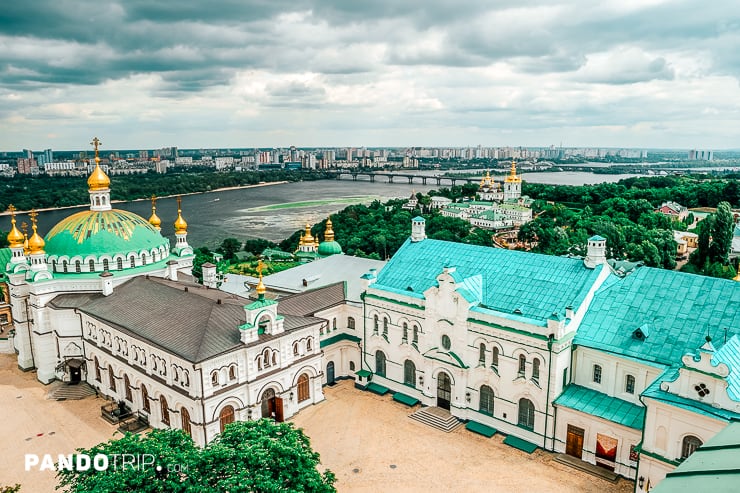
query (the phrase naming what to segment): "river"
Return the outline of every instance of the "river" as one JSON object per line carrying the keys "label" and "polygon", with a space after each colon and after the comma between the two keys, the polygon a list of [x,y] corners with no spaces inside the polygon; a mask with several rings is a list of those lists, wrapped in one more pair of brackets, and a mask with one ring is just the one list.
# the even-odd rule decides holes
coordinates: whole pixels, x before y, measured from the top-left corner
{"label": "river", "polygon": [[[191,245],[215,247],[225,237],[235,237],[241,240],[253,238],[264,238],[275,241],[282,240],[304,226],[306,222],[313,224],[351,204],[368,203],[376,199],[383,201],[393,198],[408,197],[413,191],[422,192],[438,188],[432,179],[427,184],[385,183],[382,178],[372,184],[368,181],[332,180],[298,182],[219,191],[184,196],[182,200],[183,216],[188,223],[188,240]],[[522,174],[524,180],[539,183],[578,185],[589,183],[614,182],[633,175],[600,175],[584,172],[535,172]],[[177,207],[175,198],[164,198],[157,201],[157,214],[162,220],[162,233],[174,239],[173,223],[176,218]],[[38,214],[39,231],[43,236],[58,222],[69,215],[88,208],[84,207],[43,211]],[[127,210],[148,218],[152,212],[149,200],[113,204],[115,208]],[[9,218],[3,215],[0,219],[0,229],[9,230]],[[18,224],[25,221],[30,223],[26,214],[18,214]],[[115,177],[111,186],[115,187]]]}

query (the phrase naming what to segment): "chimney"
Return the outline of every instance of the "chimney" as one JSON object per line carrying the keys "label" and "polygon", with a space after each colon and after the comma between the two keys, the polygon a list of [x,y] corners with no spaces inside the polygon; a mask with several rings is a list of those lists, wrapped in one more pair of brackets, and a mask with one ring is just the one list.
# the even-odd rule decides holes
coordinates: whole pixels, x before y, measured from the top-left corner
{"label": "chimney", "polygon": [[412,219],[412,225],[411,242],[420,242],[426,238],[425,229],[425,220],[422,216],[418,216]]}
{"label": "chimney", "polygon": [[203,280],[202,284],[209,288],[217,288],[217,270],[216,265],[210,262],[205,262],[207,263],[202,264],[202,276]]}
{"label": "chimney", "polygon": [[110,296],[113,292],[113,274],[106,270],[99,275],[101,279],[101,291],[104,296]]}
{"label": "chimney", "polygon": [[584,265],[588,268],[593,269],[598,265],[606,263],[606,239],[597,235],[595,235],[588,239],[587,248],[587,254],[584,260]]}
{"label": "chimney", "polygon": [[167,276],[170,280],[177,281],[178,279],[178,273],[177,268],[178,266],[178,262],[174,260],[171,260],[166,263],[167,269]]}

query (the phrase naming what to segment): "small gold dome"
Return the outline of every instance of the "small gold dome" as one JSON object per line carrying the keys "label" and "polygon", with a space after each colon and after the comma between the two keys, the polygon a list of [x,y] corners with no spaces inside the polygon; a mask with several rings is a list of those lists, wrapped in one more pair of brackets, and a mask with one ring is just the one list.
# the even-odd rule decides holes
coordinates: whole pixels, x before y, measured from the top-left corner
{"label": "small gold dome", "polygon": [[28,240],[28,244],[29,252],[31,255],[44,253],[45,242],[42,237],[38,234],[36,230],[36,225],[33,226],[34,234]]}
{"label": "small gold dome", "polygon": [[262,280],[262,276],[260,273],[259,282],[256,288],[256,291],[259,296],[264,296],[265,292],[266,292],[266,288]]}
{"label": "small gold dome", "polygon": [[314,242],[314,237],[312,236],[309,223],[306,223],[306,226],[305,233],[302,238],[302,244],[307,245],[313,244]]}
{"label": "small gold dome", "polygon": [[7,240],[9,243],[10,248],[18,248],[23,246],[25,239],[24,235],[16,226],[16,220],[14,216],[14,212],[15,208],[11,206],[11,220],[12,226],[11,230],[7,236]]}
{"label": "small gold dome", "polygon": [[148,221],[151,225],[158,229],[160,229],[162,220],[157,216],[156,211],[156,197],[152,196],[152,213]]}
{"label": "small gold dome", "polygon": [[87,181],[89,188],[89,190],[93,191],[100,190],[106,190],[110,188],[110,179],[104,171],[100,167],[99,163],[100,159],[96,157],[96,166]]}
{"label": "small gold dome", "polygon": [[182,217],[181,212],[182,211],[178,210],[178,217],[174,224],[175,233],[178,234],[183,234],[187,233],[187,223]]}
{"label": "small gold dome", "polygon": [[324,241],[329,242],[334,241],[334,234],[332,221],[329,217],[326,224],[326,229],[324,235]]}

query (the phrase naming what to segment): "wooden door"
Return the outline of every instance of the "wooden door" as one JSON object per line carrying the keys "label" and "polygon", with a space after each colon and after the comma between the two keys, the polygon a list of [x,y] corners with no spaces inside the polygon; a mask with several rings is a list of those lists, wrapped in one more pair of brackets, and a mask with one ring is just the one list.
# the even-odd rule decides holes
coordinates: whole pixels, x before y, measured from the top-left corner
{"label": "wooden door", "polygon": [[584,430],[568,424],[567,432],[566,449],[566,454],[581,459],[582,457],[584,434]]}
{"label": "wooden door", "polygon": [[284,422],[283,399],[281,398],[274,398],[275,417],[275,421],[278,422]]}

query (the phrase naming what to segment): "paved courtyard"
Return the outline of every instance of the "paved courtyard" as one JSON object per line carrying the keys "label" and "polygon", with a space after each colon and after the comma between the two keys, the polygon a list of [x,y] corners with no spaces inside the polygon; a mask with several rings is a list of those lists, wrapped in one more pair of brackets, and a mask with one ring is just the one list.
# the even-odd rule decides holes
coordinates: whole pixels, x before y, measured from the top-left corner
{"label": "paved courtyard", "polygon": [[[351,381],[345,381],[334,387],[325,389],[326,401],[305,409],[292,420],[310,436],[313,448],[321,454],[323,467],[329,467],[338,477],[337,487],[340,492],[510,492],[572,492],[627,493],[632,491],[632,483],[622,480],[613,484],[554,462],[551,454],[539,450],[530,455],[502,444],[501,435],[488,439],[470,432],[461,427],[450,433],[444,433],[408,418],[409,408],[390,399],[354,389]],[[18,371],[13,355],[0,355],[0,414],[4,420],[0,446],[0,486],[22,483],[21,492],[53,492],[56,482],[53,472],[24,471],[25,453],[46,454],[72,453],[77,447],[88,447],[111,438],[116,429],[101,418],[99,409],[104,400],[92,397],[78,401],[57,402],[45,399],[49,388],[37,382],[34,374]]]}
{"label": "paved courtyard", "polygon": [[326,401],[304,410],[292,419],[310,437],[313,449],[321,454],[322,465],[332,470],[338,476],[337,487],[340,492],[507,492],[539,493],[562,492],[627,493],[633,491],[633,483],[622,479],[615,484],[552,461],[553,455],[538,449],[531,455],[503,444],[501,435],[488,438],[472,433],[461,426],[450,433],[444,433],[407,417],[410,408],[391,400],[390,394],[383,397],[354,389],[352,381],[344,381],[333,388],[325,388]]}

